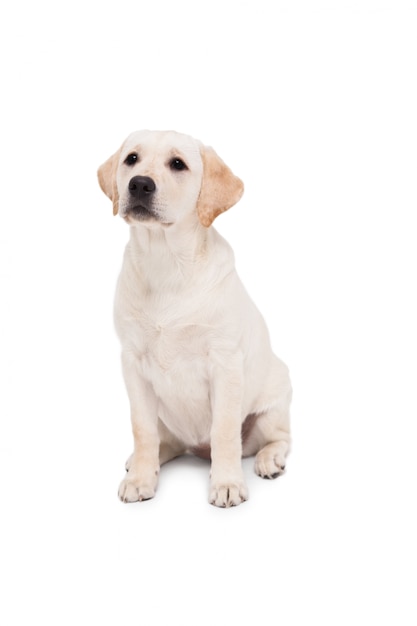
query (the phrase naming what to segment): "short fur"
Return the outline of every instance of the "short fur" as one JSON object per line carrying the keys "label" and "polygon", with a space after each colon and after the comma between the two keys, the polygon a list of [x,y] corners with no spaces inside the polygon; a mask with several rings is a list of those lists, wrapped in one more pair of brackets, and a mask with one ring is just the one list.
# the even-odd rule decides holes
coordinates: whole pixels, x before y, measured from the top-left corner
{"label": "short fur", "polygon": [[244,186],[212,149],[187,136],[170,131],[140,131],[130,135],[119,150],[99,168],[98,176],[101,188],[112,201],[114,213],[119,213],[131,227],[115,298],[115,325],[121,342],[123,373],[130,402],[134,450],[127,464],[128,471],[119,488],[119,496],[126,503],[152,498],[156,490],[160,465],[177,456],[193,451],[211,459],[210,503],[222,507],[237,505],[248,498],[241,462],[242,456],[256,455],[255,472],[262,477],[274,478],[283,472],[290,442],[289,411],[291,388],[287,367],[272,353],[267,329],[263,319],[246,292],[235,270],[232,249],[211,225],[216,217],[240,200]]}

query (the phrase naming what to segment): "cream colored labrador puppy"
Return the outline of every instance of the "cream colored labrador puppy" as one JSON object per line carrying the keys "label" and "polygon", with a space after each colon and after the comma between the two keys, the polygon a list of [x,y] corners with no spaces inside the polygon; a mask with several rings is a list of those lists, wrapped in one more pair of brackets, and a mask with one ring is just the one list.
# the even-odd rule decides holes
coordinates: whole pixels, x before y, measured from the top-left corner
{"label": "cream colored labrador puppy", "polygon": [[113,202],[113,209],[130,225],[130,239],[126,247],[115,299],[115,323],[122,347],[123,372],[131,407],[134,451],[127,463],[127,473],[119,488],[119,496],[124,503],[145,500],[154,497],[161,464],[188,452],[211,459],[210,503],[222,507],[237,505],[249,498],[241,463],[242,456],[256,455],[255,470],[260,477],[275,478],[283,472],[289,447],[289,410],[291,388],[287,367],[272,353],[267,329],[263,319],[246,292],[235,270],[232,249],[211,225],[215,217],[236,203],[243,193],[243,184],[213,151],[192,138],[175,132],[138,131],[130,135],[118,151],[98,169],[100,187]]}

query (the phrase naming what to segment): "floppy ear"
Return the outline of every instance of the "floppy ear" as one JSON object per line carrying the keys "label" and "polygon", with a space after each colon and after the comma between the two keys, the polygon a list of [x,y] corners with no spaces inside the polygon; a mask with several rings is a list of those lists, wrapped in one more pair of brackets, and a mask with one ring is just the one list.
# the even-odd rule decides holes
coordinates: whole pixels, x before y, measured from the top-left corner
{"label": "floppy ear", "polygon": [[203,226],[209,227],[217,216],[231,207],[240,199],[243,193],[243,182],[237,177],[232,172],[229,168],[220,158],[212,148],[206,147],[202,147],[201,152],[203,163],[203,176],[201,189],[197,204],[197,208],[199,219]]}
{"label": "floppy ear", "polygon": [[108,159],[105,163],[101,165],[98,171],[98,178],[100,186],[103,191],[113,202],[113,214],[116,216],[118,212],[119,198],[116,181],[116,175],[120,152],[119,149],[115,154]]}

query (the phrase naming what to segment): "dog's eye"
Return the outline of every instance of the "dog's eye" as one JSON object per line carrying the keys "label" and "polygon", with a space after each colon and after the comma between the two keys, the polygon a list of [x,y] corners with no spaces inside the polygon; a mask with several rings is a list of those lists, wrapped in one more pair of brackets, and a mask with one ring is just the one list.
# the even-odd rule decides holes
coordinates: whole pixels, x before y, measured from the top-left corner
{"label": "dog's eye", "polygon": [[179,158],[173,158],[170,162],[170,168],[173,170],[180,171],[188,169],[186,164]]}
{"label": "dog's eye", "polygon": [[130,166],[134,165],[137,161],[138,160],[138,156],[136,153],[132,153],[128,155],[125,160],[124,163]]}

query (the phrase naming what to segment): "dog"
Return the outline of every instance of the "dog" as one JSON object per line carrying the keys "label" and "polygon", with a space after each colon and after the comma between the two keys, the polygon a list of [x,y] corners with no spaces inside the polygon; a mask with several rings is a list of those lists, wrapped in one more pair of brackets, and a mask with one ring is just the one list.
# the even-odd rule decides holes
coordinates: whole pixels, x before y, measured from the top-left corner
{"label": "dog", "polygon": [[255,456],[255,473],[264,478],[275,478],[284,472],[290,441],[289,410],[292,392],[287,366],[273,354],[265,322],[245,290],[236,272],[232,249],[212,225],[217,216],[237,203],[243,192],[243,183],[220,158],[214,150],[189,136],[172,131],[144,131],[133,132],[117,151],[98,170],[99,185],[113,203],[113,213],[121,216],[131,228],[116,291],[114,310],[115,326],[122,346],[122,369],[130,404],[134,450],[126,465],[127,472],[119,487],[119,497],[124,502],[146,501],[155,495],[161,465],[178,456],[191,453],[211,460],[209,502],[219,507],[235,506],[247,500],[248,492],[242,469],[242,457]]}

